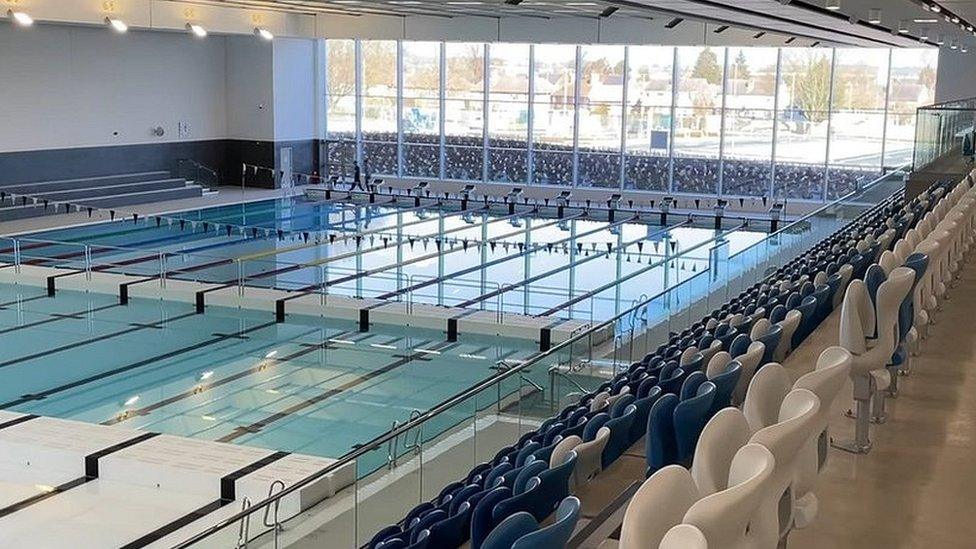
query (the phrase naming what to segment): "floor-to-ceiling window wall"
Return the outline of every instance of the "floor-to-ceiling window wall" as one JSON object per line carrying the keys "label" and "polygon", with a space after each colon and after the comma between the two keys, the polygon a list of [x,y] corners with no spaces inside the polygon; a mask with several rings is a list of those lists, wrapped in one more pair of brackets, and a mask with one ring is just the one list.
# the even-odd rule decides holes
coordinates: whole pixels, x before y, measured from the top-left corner
{"label": "floor-to-ceiling window wall", "polygon": [[884,167],[900,166],[910,160],[914,128],[914,109],[933,100],[938,51],[934,49],[863,49],[641,46],[439,42],[372,40],[326,40],[326,137],[328,169],[335,174],[358,161],[376,175],[565,186],[813,200],[833,199],[876,177]]}

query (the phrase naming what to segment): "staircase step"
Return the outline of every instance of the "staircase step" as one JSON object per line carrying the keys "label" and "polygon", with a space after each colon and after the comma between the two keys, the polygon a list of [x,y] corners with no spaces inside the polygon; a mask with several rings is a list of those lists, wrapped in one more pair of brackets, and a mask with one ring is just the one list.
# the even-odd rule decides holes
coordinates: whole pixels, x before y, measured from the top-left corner
{"label": "staircase step", "polygon": [[178,178],[131,183],[90,187],[68,190],[55,191],[33,194],[32,196],[42,199],[48,199],[54,201],[71,201],[84,198],[124,194],[174,188],[182,188],[186,186],[186,181]]}
{"label": "staircase step", "polygon": [[166,171],[155,171],[126,174],[92,177],[16,184],[8,185],[0,185],[0,191],[18,194],[32,194],[91,187],[98,187],[167,179],[172,175]]}

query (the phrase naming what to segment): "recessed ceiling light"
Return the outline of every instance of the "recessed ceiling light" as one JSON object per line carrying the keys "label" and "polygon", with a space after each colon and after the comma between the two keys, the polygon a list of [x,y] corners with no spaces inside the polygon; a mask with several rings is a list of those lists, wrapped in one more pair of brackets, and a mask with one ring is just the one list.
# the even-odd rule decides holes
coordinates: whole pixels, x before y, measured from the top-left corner
{"label": "recessed ceiling light", "polygon": [[128,28],[127,24],[122,21],[122,20],[114,18],[106,18],[105,23],[118,33],[123,33],[127,32]]}
{"label": "recessed ceiling light", "polygon": [[881,9],[873,8],[868,10],[868,17],[867,19],[870,24],[881,24]]}
{"label": "recessed ceiling light", "polygon": [[840,10],[840,0],[827,0],[825,7],[828,10],[835,11]]}
{"label": "recessed ceiling light", "polygon": [[33,18],[29,15],[27,13],[18,11],[8,10],[7,13],[8,17],[11,17],[17,23],[22,26],[31,26],[34,22]]}
{"label": "recessed ceiling light", "polygon": [[942,11],[940,6],[936,4],[932,4],[928,7],[930,7],[931,11],[935,13],[939,13]]}
{"label": "recessed ceiling light", "polygon": [[186,25],[186,29],[192,32],[196,37],[202,38],[207,36],[207,32],[205,28],[199,25],[195,24],[187,23]]}
{"label": "recessed ceiling light", "polygon": [[936,18],[917,18],[912,21],[915,23],[921,24],[925,24],[938,23],[938,19]]}

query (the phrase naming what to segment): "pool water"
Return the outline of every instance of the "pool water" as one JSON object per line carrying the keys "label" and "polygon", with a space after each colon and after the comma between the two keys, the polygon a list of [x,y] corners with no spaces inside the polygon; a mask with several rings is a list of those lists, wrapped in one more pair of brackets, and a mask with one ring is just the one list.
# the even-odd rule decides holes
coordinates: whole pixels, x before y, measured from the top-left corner
{"label": "pool water", "polygon": [[210,307],[205,314],[195,314],[191,304],[136,298],[121,306],[115,296],[66,291],[49,298],[42,288],[0,284],[0,409],[38,414],[336,458],[390,429],[394,421],[404,422],[414,410],[423,411],[493,374],[496,361],[525,359],[536,354],[531,343],[472,337],[448,343],[441,333],[410,329],[357,332],[355,326],[292,314],[286,323],[275,323],[272,313]]}
{"label": "pool water", "polygon": [[[208,282],[322,292],[332,294],[400,300],[566,318],[605,320],[624,310],[642,296],[652,296],[707,268],[716,255],[711,250],[721,244],[724,256],[732,255],[765,237],[765,233],[733,229],[736,224],[730,219],[722,232],[682,223],[669,228],[619,220],[615,223],[591,219],[578,214],[563,220],[471,212],[360,205],[295,197],[184,212],[163,218],[132,218],[33,234],[20,243],[22,261],[81,270],[89,266],[151,277],[164,270],[167,277]],[[625,280],[610,290],[594,292],[616,278]],[[12,260],[9,246],[0,259]],[[159,250],[168,254],[161,262]]]}

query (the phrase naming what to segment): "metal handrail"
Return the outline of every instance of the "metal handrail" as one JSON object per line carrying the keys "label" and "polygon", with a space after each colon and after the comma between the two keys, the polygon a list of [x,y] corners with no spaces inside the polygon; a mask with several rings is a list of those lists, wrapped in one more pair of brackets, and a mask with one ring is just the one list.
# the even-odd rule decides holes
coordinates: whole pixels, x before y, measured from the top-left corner
{"label": "metal handrail", "polygon": [[[407,422],[381,435],[366,443],[358,445],[352,450],[339,458],[335,462],[285,489],[274,496],[257,503],[256,507],[273,504],[275,499],[282,498],[296,492],[347,465],[357,459],[381,447],[389,441],[468,400],[473,396],[521,372],[526,368],[558,354],[567,348],[603,329],[613,325],[620,319],[634,312],[635,308],[631,308],[578,334],[524,361],[516,367],[501,371],[497,374],[480,382],[449,398],[425,412],[414,420]],[[242,511],[223,520],[175,545],[172,549],[188,549],[198,542],[231,525],[249,513]],[[779,231],[770,235],[767,239],[831,206],[837,205],[885,178],[891,174],[885,174],[864,188],[853,191],[841,197],[819,209],[791,223]],[[678,288],[672,287],[656,294],[636,307],[644,307],[658,298]],[[686,283],[708,273],[710,269],[706,269],[681,283]]]}

